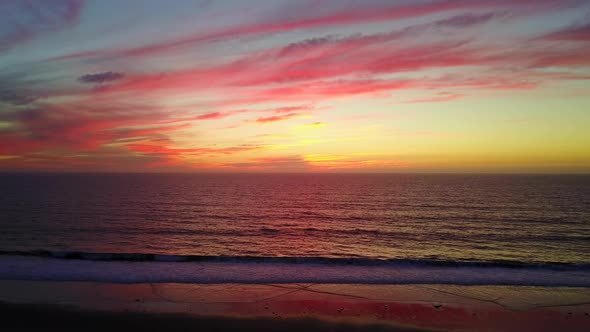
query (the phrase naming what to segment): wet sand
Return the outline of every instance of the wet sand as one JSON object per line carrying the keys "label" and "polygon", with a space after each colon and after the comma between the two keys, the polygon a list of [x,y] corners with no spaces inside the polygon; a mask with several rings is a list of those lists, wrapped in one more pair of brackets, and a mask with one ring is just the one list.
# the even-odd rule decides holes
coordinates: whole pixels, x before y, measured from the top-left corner
{"label": "wet sand", "polygon": [[55,329],[97,330],[120,329],[150,331],[213,330],[253,331],[467,331],[590,331],[590,288],[502,286],[317,284],[119,284],[83,282],[19,281],[0,280],[0,309],[3,314],[2,323],[8,330]]}

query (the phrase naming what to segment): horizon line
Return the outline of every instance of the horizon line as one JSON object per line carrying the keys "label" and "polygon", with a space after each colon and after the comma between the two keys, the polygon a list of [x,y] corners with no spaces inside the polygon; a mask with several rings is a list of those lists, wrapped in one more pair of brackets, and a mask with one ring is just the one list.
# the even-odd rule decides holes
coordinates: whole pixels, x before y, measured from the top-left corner
{"label": "horizon line", "polygon": [[436,171],[380,172],[340,172],[328,171],[322,172],[314,171],[310,172],[268,171],[229,171],[223,172],[217,171],[199,171],[195,172],[169,171],[156,171],[152,172],[140,171],[58,171],[0,170],[0,175],[11,175],[15,174],[28,175],[264,175],[359,175],[567,175],[590,176],[590,171],[578,172],[481,172],[459,171]]}

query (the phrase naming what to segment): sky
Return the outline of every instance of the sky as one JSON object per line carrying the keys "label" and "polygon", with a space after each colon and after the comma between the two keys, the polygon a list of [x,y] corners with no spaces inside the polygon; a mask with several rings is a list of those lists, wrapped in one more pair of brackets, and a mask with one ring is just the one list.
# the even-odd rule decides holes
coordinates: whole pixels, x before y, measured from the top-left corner
{"label": "sky", "polygon": [[195,0],[0,0],[0,171],[131,172],[476,172],[589,173],[590,167],[590,1],[584,0],[249,0],[217,1]]}

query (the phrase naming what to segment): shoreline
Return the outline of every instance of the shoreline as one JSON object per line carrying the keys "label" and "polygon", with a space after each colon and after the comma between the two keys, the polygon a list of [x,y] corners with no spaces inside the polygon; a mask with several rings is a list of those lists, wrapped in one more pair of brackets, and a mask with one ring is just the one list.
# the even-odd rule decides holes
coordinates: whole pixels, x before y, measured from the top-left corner
{"label": "shoreline", "polygon": [[[259,330],[305,330],[312,331],[365,329],[390,331],[442,330],[465,331],[521,331],[525,330],[546,331],[586,331],[590,325],[590,288],[561,287],[425,285],[312,284],[191,284],[153,283],[121,284],[96,282],[45,281],[0,280],[0,301],[3,312],[10,313],[8,321],[15,329],[47,326],[69,328],[68,322],[94,321],[113,326],[123,323],[154,330],[157,326],[148,322],[163,320],[174,326],[199,326],[214,330],[220,328],[242,331]],[[27,313],[40,319],[22,320],[18,318]]]}
{"label": "shoreline", "polygon": [[[439,284],[472,286],[477,285],[490,285],[556,287],[590,287],[590,269],[588,265],[524,265],[519,267],[501,264],[455,263],[457,264],[429,263],[418,261],[404,261],[382,262],[378,264],[347,264],[342,262],[331,264],[314,257],[301,261],[280,258],[253,259],[210,261],[177,261],[175,256],[158,256],[159,260],[130,261],[117,259],[107,260],[93,260],[94,256],[89,256],[85,259],[29,256],[0,255],[0,280],[29,280],[88,281],[110,283],[167,283],[212,284],[228,283],[245,284],[295,283],[332,284],[362,284],[385,285]],[[120,258],[127,258],[126,254],[121,254]]]}

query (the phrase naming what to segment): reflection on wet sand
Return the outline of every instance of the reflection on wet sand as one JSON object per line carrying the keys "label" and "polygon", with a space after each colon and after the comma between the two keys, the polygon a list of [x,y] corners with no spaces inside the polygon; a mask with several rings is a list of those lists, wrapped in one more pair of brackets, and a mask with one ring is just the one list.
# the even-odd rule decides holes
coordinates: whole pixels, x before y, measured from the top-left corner
{"label": "reflection on wet sand", "polygon": [[[471,331],[475,330],[502,331],[534,330],[539,331],[586,331],[590,323],[590,288],[555,288],[500,286],[411,285],[287,284],[260,284],[256,285],[230,284],[117,284],[75,282],[0,281],[0,299],[4,304],[4,312],[16,312],[20,310],[61,324],[68,321],[72,324],[80,318],[101,321],[105,329],[108,324],[146,324],[156,317],[178,327],[192,324],[213,329],[234,326],[236,330],[353,330],[359,328],[375,330],[406,330],[410,329]],[[44,321],[40,319],[27,323],[34,324]],[[146,325],[153,330],[157,325]],[[54,324],[45,320],[44,324]]]}

